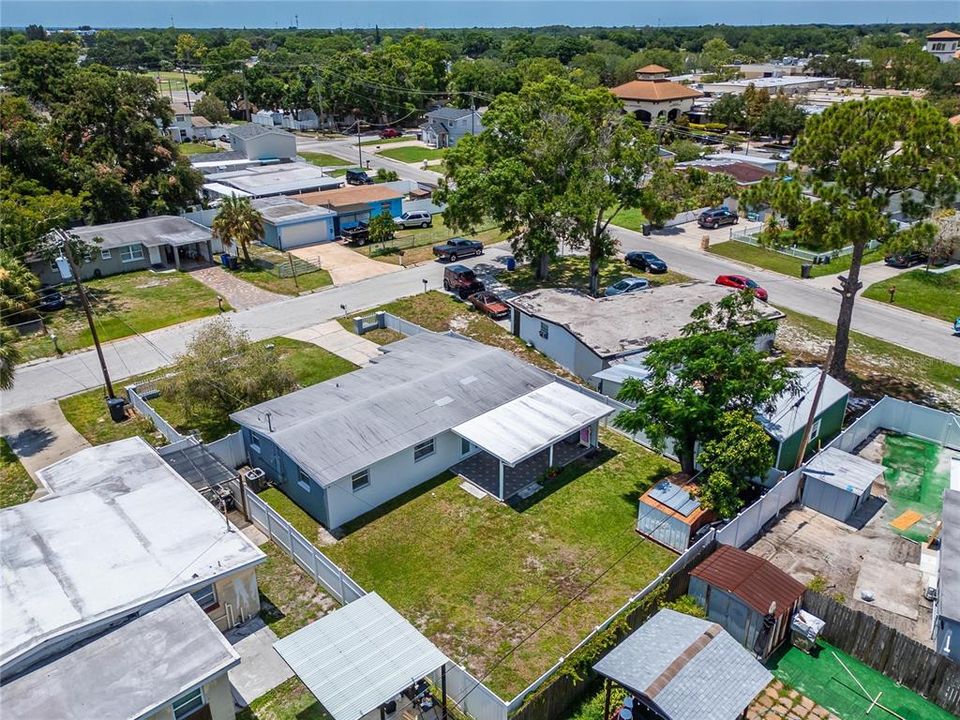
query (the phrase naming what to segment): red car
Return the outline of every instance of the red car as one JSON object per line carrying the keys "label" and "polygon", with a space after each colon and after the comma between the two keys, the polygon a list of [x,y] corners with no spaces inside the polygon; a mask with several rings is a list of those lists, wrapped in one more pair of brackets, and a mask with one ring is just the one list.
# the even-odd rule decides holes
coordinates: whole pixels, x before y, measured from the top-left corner
{"label": "red car", "polygon": [[393,128],[384,128],[380,133],[380,138],[385,139],[400,137],[402,133],[399,129]]}
{"label": "red car", "polygon": [[748,289],[752,290],[756,298],[765,302],[769,299],[767,291],[751,279],[741,275],[719,275],[715,281],[716,284],[734,288],[741,290]]}
{"label": "red car", "polygon": [[507,317],[510,313],[509,306],[494,293],[487,291],[481,291],[468,297],[469,302],[482,312],[495,319],[501,319]]}

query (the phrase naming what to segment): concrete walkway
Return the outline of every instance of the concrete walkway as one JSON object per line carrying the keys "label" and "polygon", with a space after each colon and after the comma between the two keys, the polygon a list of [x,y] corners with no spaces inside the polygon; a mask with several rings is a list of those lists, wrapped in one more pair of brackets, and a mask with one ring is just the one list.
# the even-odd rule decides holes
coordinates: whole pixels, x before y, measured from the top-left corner
{"label": "concrete walkway", "polygon": [[334,285],[343,285],[390,273],[396,272],[402,269],[397,265],[392,265],[374,260],[358,252],[352,250],[336,242],[329,242],[291,250],[292,254],[312,263],[320,261],[320,267],[330,273]]}
{"label": "concrete walkway", "polygon": [[293,676],[293,672],[273,648],[273,644],[278,638],[275,633],[259,616],[242,625],[225,633],[227,639],[241,657],[241,664],[230,670],[228,674],[235,702],[239,707],[244,707]]}
{"label": "concrete walkway", "polygon": [[219,266],[211,266],[188,272],[190,275],[211,289],[226,300],[236,310],[244,310],[254,307],[283,300],[286,296],[265,290],[243,280],[231,274]]}
{"label": "concrete walkway", "polygon": [[67,420],[64,416],[57,401],[53,400],[4,414],[0,419],[0,430],[31,477],[35,480],[37,471],[78,451],[90,447],[88,443]]}
{"label": "concrete walkway", "polygon": [[314,344],[359,366],[365,366],[374,358],[381,354],[376,344],[343,328],[338,321],[332,320],[290,333],[284,337]]}

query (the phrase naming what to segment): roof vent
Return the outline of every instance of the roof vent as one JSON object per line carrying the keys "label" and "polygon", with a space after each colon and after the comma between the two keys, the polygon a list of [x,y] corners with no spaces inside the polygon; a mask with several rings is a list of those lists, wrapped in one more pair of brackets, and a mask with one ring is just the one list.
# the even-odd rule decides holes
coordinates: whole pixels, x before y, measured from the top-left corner
{"label": "roof vent", "polygon": [[436,400],[435,399],[435,403],[438,407],[442,407],[451,403],[454,401],[452,397],[448,396],[445,396]]}

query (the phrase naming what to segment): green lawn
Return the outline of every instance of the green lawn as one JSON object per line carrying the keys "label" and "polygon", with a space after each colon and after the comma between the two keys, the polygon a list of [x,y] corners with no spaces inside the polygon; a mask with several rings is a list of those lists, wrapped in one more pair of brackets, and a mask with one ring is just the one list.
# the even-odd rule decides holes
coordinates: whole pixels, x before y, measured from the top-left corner
{"label": "green lawn", "polygon": [[[148,270],[129,273],[85,281],[95,316],[99,338],[104,342],[219,313],[216,293],[187,274],[178,272],[156,273]],[[68,303],[67,309],[44,314],[48,334],[56,334],[60,348],[64,353],[92,346],[92,338],[79,301],[69,285],[62,288]],[[24,361],[56,355],[51,339],[44,335],[23,338],[19,344]]]}
{"label": "green lawn", "polygon": [[299,152],[298,154],[306,161],[317,166],[324,167],[339,167],[349,165],[352,163],[337,156],[328,153],[318,152]]}
{"label": "green lawn", "polygon": [[388,148],[379,152],[379,155],[391,158],[406,163],[419,163],[425,160],[431,160],[442,158],[446,152],[445,148],[434,149],[432,148],[412,146],[404,146],[406,147]]}
{"label": "green lawn", "polygon": [[181,142],[178,146],[183,155],[189,156],[201,154],[208,154],[220,152],[220,148],[205,143],[193,142]]}
{"label": "green lawn", "polygon": [[[152,71],[143,74],[148,76],[156,82],[159,77],[158,87],[160,95],[167,97],[170,89],[183,91],[185,89],[183,80],[184,74],[178,71]],[[187,72],[186,75],[187,84],[192,84],[197,82],[202,78],[196,73]],[[196,102],[197,98],[191,91],[191,103]]]}
{"label": "green lawn", "polygon": [[942,273],[931,273],[921,268],[897,276],[889,280],[873,284],[864,291],[863,296],[871,299],[889,302],[889,287],[895,286],[896,290],[894,302],[897,306],[950,322],[960,317],[960,269]]}
{"label": "green lawn", "polygon": [[361,146],[371,146],[392,144],[402,142],[409,142],[416,139],[413,135],[406,135],[405,136],[383,139],[379,138],[371,140],[366,140],[361,142]]}
{"label": "green lawn", "polygon": [[326,714],[316,699],[296,676],[291,678],[251,703],[249,707],[239,710],[236,715],[236,720],[330,720],[330,716]]}
{"label": "green lawn", "polygon": [[[518,510],[487,498],[477,499],[459,487],[461,481],[446,474],[407,493],[346,527],[348,535],[325,551],[364,587],[378,592],[448,654],[479,678],[492,671],[485,684],[504,698],[510,698],[570,650],[590,630],[622,605],[629,595],[643,588],[676,557],[656,544],[639,541],[635,530],[637,498],[652,482],[675,469],[671,463],[615,433],[603,431],[601,451],[593,459],[569,466]],[[492,666],[515,642],[533,632],[531,637],[499,666]],[[536,627],[559,611],[559,615],[535,633]]]}
{"label": "green lawn", "polygon": [[[121,423],[113,423],[106,406],[106,395],[102,388],[97,389],[65,397],[58,401],[61,409],[68,422],[92,445],[96,445],[136,436],[144,437],[147,441],[156,446],[167,444],[165,438],[154,427],[151,421],[138,414],[133,414]],[[132,384],[132,380],[128,382],[114,381],[115,390],[119,392],[124,385]]]}
{"label": "green lawn", "polygon": [[267,246],[258,246],[249,248],[254,265],[247,265],[242,262],[238,270],[230,271],[239,278],[268,291],[286,295],[296,295],[332,285],[332,279],[328,271],[323,269],[307,268],[307,263],[293,256],[295,268],[306,268],[310,271],[301,274],[299,269],[297,277],[280,277],[273,268],[280,266],[290,267],[291,254],[281,252]]}
{"label": "green lawn", "polygon": [[[794,277],[800,277],[800,267],[805,261],[769,249],[735,241],[726,241],[711,245],[709,249],[711,253]],[[840,273],[850,269],[851,255],[842,257],[833,259],[830,263],[812,265],[811,272],[812,278]],[[884,253],[882,248],[864,253],[863,264],[882,261]]]}
{"label": "green lawn", "polygon": [[641,210],[636,208],[628,208],[618,212],[612,222],[614,225],[642,233],[643,225],[647,222]]}
{"label": "green lawn", "polygon": [[[538,288],[551,287],[572,287],[586,290],[589,286],[589,260],[584,256],[564,256],[551,263],[548,278],[544,281],[536,280],[534,270],[529,264],[519,265],[516,271],[500,273],[499,279],[517,292],[524,292]],[[652,287],[686,281],[690,278],[671,271],[663,274],[651,275],[630,267],[619,260],[612,260],[600,267],[600,290],[624,278],[632,276],[648,278]]]}
{"label": "green lawn", "polygon": [[25,469],[5,439],[0,436],[0,508],[4,508],[29,501],[33,494],[37,490],[37,486]]}

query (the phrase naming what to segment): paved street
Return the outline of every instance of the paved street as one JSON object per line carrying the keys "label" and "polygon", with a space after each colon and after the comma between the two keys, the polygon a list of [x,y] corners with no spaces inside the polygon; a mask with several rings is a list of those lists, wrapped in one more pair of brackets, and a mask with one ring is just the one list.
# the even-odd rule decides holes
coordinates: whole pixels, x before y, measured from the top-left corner
{"label": "paved street", "polygon": [[[346,135],[343,140],[328,140],[320,141],[297,136],[297,151],[318,152],[323,152],[331,154],[353,163],[366,167],[369,160],[370,168],[374,171],[380,168],[396,171],[401,179],[416,181],[436,185],[442,176],[436,172],[427,170],[370,152],[376,146],[361,146],[358,151],[356,135],[349,139]],[[362,137],[360,142],[365,142],[376,138],[370,137]]]}

